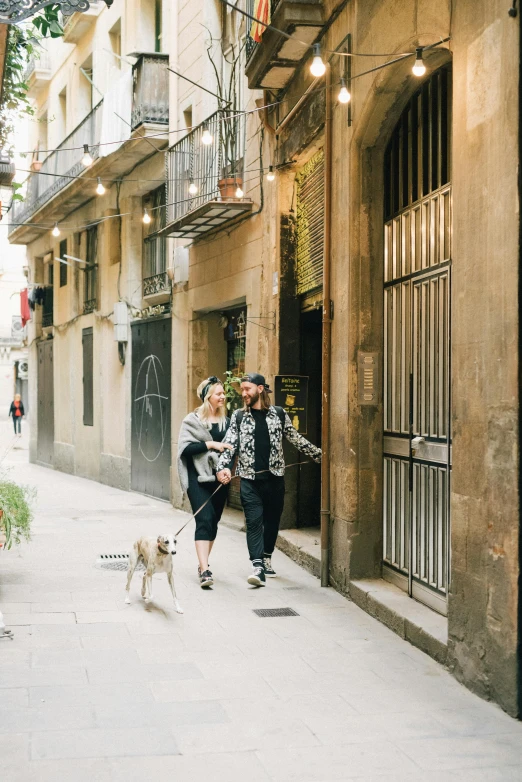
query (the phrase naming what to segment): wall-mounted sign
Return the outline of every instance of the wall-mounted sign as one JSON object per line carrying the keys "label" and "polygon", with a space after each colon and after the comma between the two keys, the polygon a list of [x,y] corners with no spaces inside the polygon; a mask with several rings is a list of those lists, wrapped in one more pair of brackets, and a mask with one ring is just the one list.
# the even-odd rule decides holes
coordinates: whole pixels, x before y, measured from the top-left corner
{"label": "wall-mounted sign", "polygon": [[132,309],[131,314],[134,319],[146,319],[165,315],[170,314],[171,310],[170,302],[164,304],[152,305],[140,310],[138,309]]}
{"label": "wall-mounted sign", "polygon": [[379,401],[379,354],[375,352],[358,352],[358,401],[359,405],[378,405]]}
{"label": "wall-mounted sign", "polygon": [[300,434],[307,434],[308,391],[308,376],[284,375],[277,375],[275,378],[275,396],[274,401],[275,405],[283,407],[286,411],[294,427]]}

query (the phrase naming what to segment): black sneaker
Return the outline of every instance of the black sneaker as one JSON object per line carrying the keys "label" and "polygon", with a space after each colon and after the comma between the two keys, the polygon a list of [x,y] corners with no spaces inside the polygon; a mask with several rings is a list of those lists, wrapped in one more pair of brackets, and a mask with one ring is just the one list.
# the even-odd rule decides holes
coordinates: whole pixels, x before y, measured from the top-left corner
{"label": "black sneaker", "polygon": [[248,583],[257,587],[265,587],[266,583],[265,573],[263,567],[255,567],[253,572],[247,579]]}
{"label": "black sneaker", "polygon": [[273,578],[277,576],[277,575],[271,564],[271,557],[266,555],[263,559],[264,572],[267,577],[271,577]]}
{"label": "black sneaker", "polygon": [[207,588],[212,586],[214,582],[213,583],[213,578],[212,574],[210,570],[207,570],[200,573],[200,584],[201,588]]}

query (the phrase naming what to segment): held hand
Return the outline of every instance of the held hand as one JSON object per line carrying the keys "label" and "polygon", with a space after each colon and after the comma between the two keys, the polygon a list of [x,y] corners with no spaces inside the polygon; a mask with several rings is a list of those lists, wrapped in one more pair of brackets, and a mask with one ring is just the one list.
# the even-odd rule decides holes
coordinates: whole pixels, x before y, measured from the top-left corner
{"label": "held hand", "polygon": [[228,469],[223,469],[217,473],[217,480],[221,483],[225,485],[229,483],[231,479],[231,471]]}
{"label": "held hand", "polygon": [[231,445],[215,441],[208,441],[207,444],[207,450],[215,450],[221,453],[226,449],[233,450]]}

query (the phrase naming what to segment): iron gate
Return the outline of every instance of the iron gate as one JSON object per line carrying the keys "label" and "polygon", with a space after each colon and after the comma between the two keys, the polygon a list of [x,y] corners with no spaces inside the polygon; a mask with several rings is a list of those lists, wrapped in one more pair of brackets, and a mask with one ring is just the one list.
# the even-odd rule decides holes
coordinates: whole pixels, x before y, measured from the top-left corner
{"label": "iron gate", "polygon": [[385,576],[407,590],[409,594],[443,614],[447,613],[450,561],[450,511],[451,442],[450,421],[450,331],[451,210],[449,151],[450,70],[443,69],[432,76],[408,104],[386,151],[385,168],[384,343],[383,556]]}
{"label": "iron gate", "polygon": [[37,448],[37,462],[52,466],[54,454],[54,389],[53,366],[53,340],[48,340],[38,343],[38,373],[37,377],[38,389]]}
{"label": "iron gate", "polygon": [[171,319],[158,320],[132,324],[132,427],[131,450],[131,488],[142,493],[163,499],[170,499],[171,433],[170,405],[171,401]]}

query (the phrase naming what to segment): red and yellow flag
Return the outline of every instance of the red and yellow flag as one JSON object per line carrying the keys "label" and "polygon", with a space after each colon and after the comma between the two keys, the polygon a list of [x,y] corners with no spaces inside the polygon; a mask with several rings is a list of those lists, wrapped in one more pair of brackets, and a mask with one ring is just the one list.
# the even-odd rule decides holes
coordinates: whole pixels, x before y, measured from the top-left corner
{"label": "red and yellow flag", "polygon": [[255,0],[253,16],[260,21],[253,21],[250,32],[250,37],[259,44],[263,34],[266,29],[266,25],[271,24],[271,0]]}

